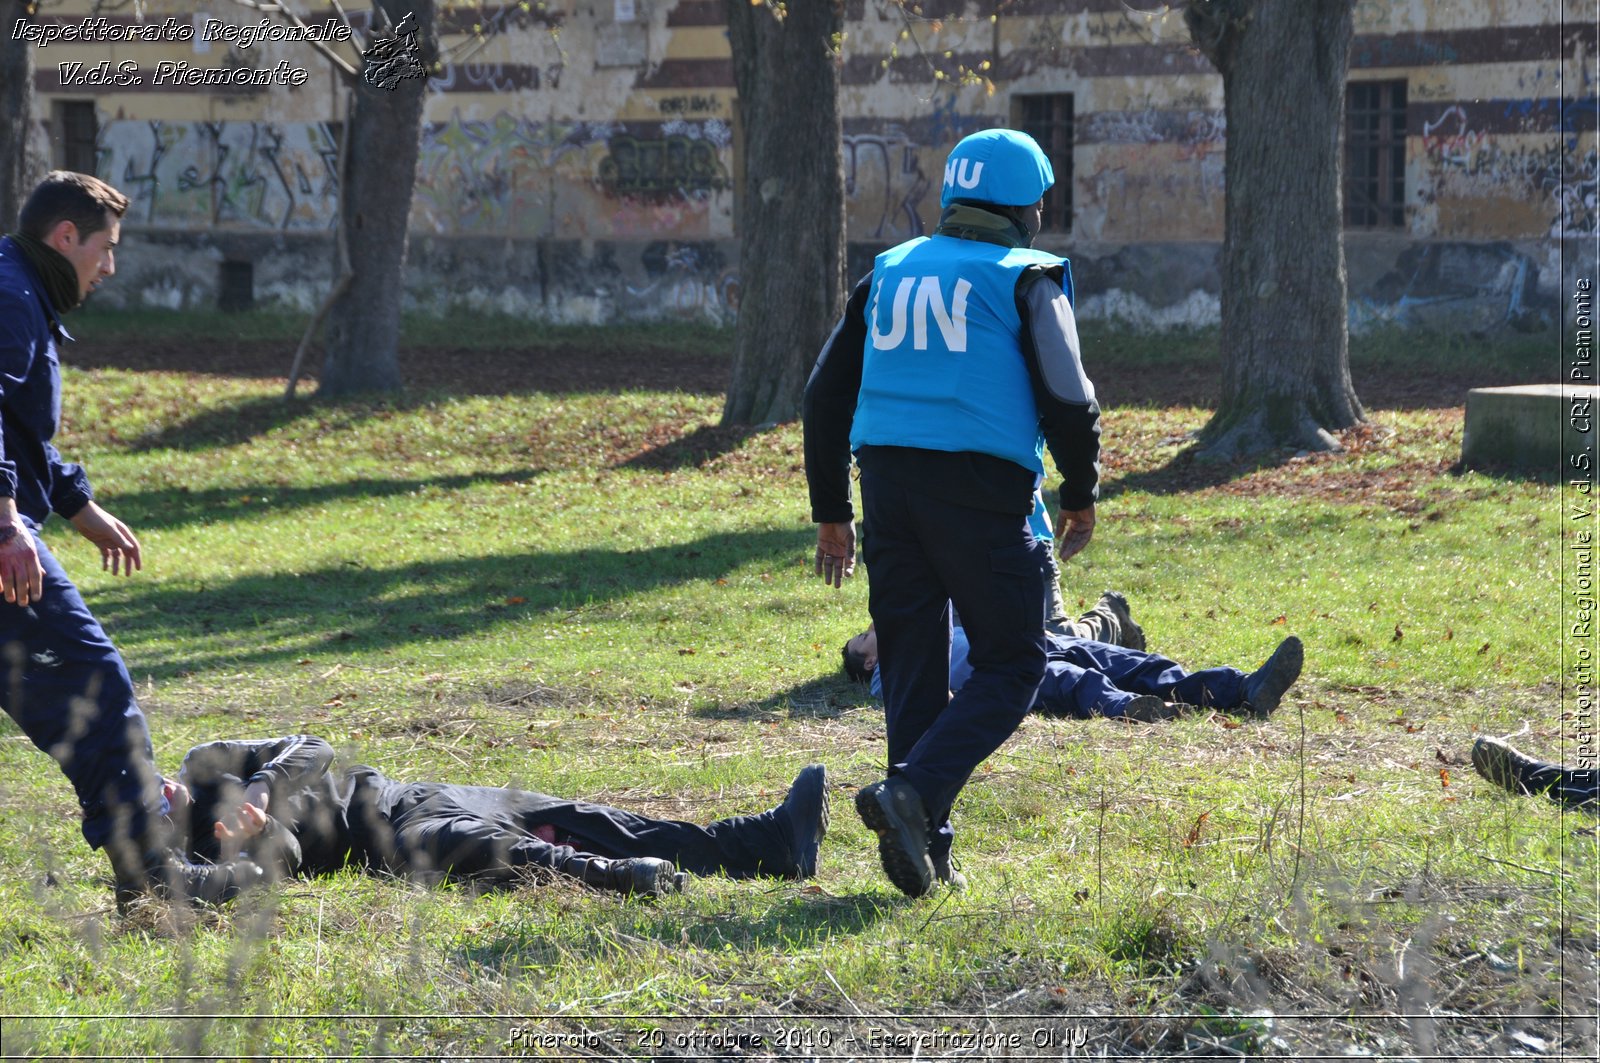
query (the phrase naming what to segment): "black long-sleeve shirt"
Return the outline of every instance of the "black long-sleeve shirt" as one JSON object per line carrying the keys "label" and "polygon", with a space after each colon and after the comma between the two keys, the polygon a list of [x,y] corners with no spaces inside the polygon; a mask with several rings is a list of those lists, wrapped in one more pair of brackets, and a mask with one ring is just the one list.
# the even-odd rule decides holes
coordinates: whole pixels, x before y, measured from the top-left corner
{"label": "black long-sleeve shirt", "polygon": [[[1074,315],[1055,271],[1034,267],[1024,271],[1016,286],[1016,302],[1021,320],[1021,347],[1040,417],[1040,430],[1063,478],[1057,494],[1062,511],[1087,509],[1098,497],[1099,407],[1081,364]],[[855,519],[848,474],[851,460],[849,438],[861,384],[867,334],[867,307],[873,278],[870,272],[853,289],[844,314],[822,349],[806,387],[803,406],[804,450],[813,522],[843,522]],[[863,467],[930,496],[982,509],[1025,515],[1033,511],[1034,472],[1003,458],[975,452],[946,452],[903,447],[863,446],[856,456]]]}

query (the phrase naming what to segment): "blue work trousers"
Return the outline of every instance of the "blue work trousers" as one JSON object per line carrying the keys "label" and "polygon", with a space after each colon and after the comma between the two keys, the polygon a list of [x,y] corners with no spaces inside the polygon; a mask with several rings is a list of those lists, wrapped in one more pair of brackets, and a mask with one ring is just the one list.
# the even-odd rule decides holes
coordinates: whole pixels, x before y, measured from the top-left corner
{"label": "blue work trousers", "polygon": [[1137,695],[1156,695],[1167,701],[1211,708],[1234,709],[1242,705],[1244,672],[1227,666],[1190,673],[1169,658],[1099,642],[1065,637],[1051,638],[1046,673],[1038,694],[1038,710],[1041,714],[1088,718],[1094,716],[1120,717]]}
{"label": "blue work trousers", "polygon": [[[877,635],[886,719],[889,773],[900,775],[917,790],[937,832],[930,845],[936,852],[950,845],[949,811],[972,771],[1013,733],[1030,708],[1044,673],[1046,592],[1041,576],[1047,545],[1033,536],[1026,515],[1008,515],[958,505],[909,490],[863,469],[861,480],[864,519],[863,556],[869,574],[869,604]],[[951,606],[959,611],[969,642],[972,676],[953,697],[949,690]]]}
{"label": "blue work trousers", "polygon": [[83,814],[82,831],[91,848],[99,848],[115,836],[142,840],[161,807],[160,779],[155,769],[148,724],[134,697],[132,681],[123,660],[55,557],[30,523],[44,575],[42,595],[35,603],[23,608],[0,599],[0,662],[5,672],[0,687],[0,705],[37,747],[54,758],[74,788]]}

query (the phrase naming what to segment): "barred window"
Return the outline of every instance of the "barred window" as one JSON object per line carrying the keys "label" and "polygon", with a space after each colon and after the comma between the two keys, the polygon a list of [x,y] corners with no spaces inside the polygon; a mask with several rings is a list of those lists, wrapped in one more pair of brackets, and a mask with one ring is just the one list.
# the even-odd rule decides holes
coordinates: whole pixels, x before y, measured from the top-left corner
{"label": "barred window", "polygon": [[1044,232],[1071,233],[1073,201],[1074,96],[1069,93],[1017,96],[1012,98],[1013,126],[1036,140],[1051,163],[1056,183],[1045,193],[1042,226]]}
{"label": "barred window", "polygon": [[1363,228],[1400,228],[1404,227],[1407,82],[1399,80],[1354,82],[1347,84],[1345,158],[1345,226]]}
{"label": "barred window", "polygon": [[57,100],[53,102],[56,164],[58,168],[96,176],[97,156],[98,121],[94,101]]}

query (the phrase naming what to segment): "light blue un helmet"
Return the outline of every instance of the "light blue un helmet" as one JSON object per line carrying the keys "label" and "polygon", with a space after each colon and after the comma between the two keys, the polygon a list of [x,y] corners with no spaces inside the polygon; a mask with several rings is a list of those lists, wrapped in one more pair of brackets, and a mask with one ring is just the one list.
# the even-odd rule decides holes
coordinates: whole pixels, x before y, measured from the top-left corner
{"label": "light blue un helmet", "polygon": [[1055,180],[1051,163],[1033,138],[1023,132],[998,128],[980,131],[963,138],[950,153],[944,171],[940,208],[948,208],[955,199],[971,200],[1009,206],[1026,206],[1038,202]]}

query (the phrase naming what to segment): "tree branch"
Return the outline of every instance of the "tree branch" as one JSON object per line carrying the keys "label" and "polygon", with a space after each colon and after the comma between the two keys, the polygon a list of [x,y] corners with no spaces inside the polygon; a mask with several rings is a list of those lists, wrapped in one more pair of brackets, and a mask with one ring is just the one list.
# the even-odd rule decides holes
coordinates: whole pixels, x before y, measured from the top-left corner
{"label": "tree branch", "polygon": [[[259,0],[232,0],[237,4],[267,14],[276,14],[284,16],[293,26],[304,29],[309,27],[300,16],[281,2],[268,2],[264,3]],[[331,49],[325,42],[316,40],[306,40],[329,60],[347,79],[354,80],[358,75],[358,69]],[[346,15],[345,21],[354,35],[354,28]]]}

